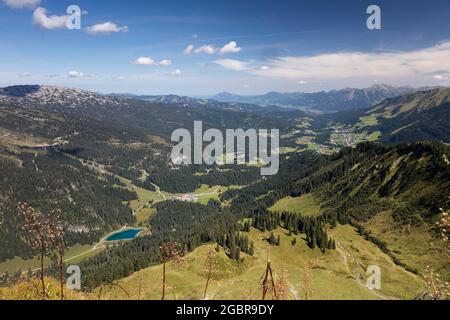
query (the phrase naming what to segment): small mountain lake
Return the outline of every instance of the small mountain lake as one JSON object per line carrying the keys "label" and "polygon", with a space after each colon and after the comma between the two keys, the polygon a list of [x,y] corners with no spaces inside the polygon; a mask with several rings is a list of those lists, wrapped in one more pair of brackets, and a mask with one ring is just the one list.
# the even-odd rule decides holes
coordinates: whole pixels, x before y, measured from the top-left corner
{"label": "small mountain lake", "polygon": [[128,229],[120,231],[119,231],[113,234],[106,238],[106,242],[107,240],[109,242],[114,241],[131,240],[137,238],[140,232],[141,232],[145,229]]}

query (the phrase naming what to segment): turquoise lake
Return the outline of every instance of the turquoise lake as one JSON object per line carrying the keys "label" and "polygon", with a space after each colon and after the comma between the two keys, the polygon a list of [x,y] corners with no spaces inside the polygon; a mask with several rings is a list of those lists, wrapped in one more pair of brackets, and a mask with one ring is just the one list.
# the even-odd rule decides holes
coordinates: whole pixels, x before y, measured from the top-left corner
{"label": "turquoise lake", "polygon": [[143,231],[145,229],[128,229],[126,230],[120,231],[116,233],[115,233],[110,236],[106,238],[106,241],[114,241],[129,240],[136,239],[134,238],[138,237],[139,233]]}

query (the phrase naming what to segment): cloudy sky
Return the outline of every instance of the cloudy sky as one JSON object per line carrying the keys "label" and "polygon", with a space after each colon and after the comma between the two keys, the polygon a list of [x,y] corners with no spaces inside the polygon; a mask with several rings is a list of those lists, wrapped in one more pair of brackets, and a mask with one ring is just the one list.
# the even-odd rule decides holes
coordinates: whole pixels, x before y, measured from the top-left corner
{"label": "cloudy sky", "polygon": [[[132,0],[85,1],[71,0],[0,0],[0,86],[19,84],[45,84],[70,86],[107,93],[112,92],[122,93],[206,95],[227,91],[243,94],[256,94],[271,91],[303,91],[308,92],[349,87],[366,87],[378,83],[419,86],[432,85],[450,85],[450,0],[419,1],[387,0],[366,1],[362,0],[311,0],[307,1],[227,0],[177,0],[152,1]],[[382,30],[368,30],[366,23],[368,5],[377,4],[381,8]],[[67,8],[74,3],[81,9],[81,30],[67,29]]]}

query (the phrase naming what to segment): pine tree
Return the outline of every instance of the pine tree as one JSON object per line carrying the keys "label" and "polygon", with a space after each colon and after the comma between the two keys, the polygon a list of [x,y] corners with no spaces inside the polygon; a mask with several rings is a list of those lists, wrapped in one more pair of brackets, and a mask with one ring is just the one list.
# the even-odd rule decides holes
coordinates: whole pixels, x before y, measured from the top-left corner
{"label": "pine tree", "polygon": [[241,260],[241,249],[240,251],[239,246],[236,250],[236,259],[239,263]]}
{"label": "pine tree", "polygon": [[328,243],[326,238],[325,235],[323,235],[320,240],[320,249],[324,252],[327,248]]}
{"label": "pine tree", "polygon": [[234,244],[230,247],[230,259],[235,260],[236,258],[236,248]]}
{"label": "pine tree", "polygon": [[274,233],[272,231],[270,238],[269,237],[268,241],[270,245],[275,245],[276,241]]}
{"label": "pine tree", "polygon": [[315,249],[317,245],[317,237],[315,232],[314,231],[311,237],[310,245],[311,249]]}
{"label": "pine tree", "polygon": [[251,241],[249,249],[249,255],[253,256],[254,254],[254,243],[255,242]]}
{"label": "pine tree", "polygon": [[242,251],[247,252],[248,252],[249,243],[249,239],[247,235],[245,235],[242,242],[242,246],[241,247]]}
{"label": "pine tree", "polygon": [[331,239],[329,239],[327,247],[327,249],[331,250],[332,248],[333,250],[333,240]]}

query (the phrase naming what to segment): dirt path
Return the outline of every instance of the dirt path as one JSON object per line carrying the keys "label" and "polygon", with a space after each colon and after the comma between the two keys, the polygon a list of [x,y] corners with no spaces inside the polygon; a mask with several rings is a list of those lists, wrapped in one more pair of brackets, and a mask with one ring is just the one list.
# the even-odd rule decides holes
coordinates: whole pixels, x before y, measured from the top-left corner
{"label": "dirt path", "polygon": [[157,185],[151,182],[150,182],[152,186],[154,186],[156,190],[156,191],[163,199],[163,201],[167,201],[167,199],[165,195],[163,195],[165,194],[161,192],[161,188]]}
{"label": "dirt path", "polygon": [[300,300],[300,297],[298,292],[292,284],[288,282],[289,288],[290,293],[294,296],[295,300]]}
{"label": "dirt path", "polygon": [[349,265],[349,258],[351,258],[356,265],[357,261],[351,253],[351,252],[347,251],[344,246],[341,242],[337,241],[337,250],[341,256],[343,261],[344,266],[346,270],[355,282],[360,286],[365,289],[370,291],[371,293],[380,298],[384,300],[396,300],[395,298],[386,296],[374,290],[369,290],[366,285],[363,281],[361,274],[358,271],[357,275],[354,275]]}

